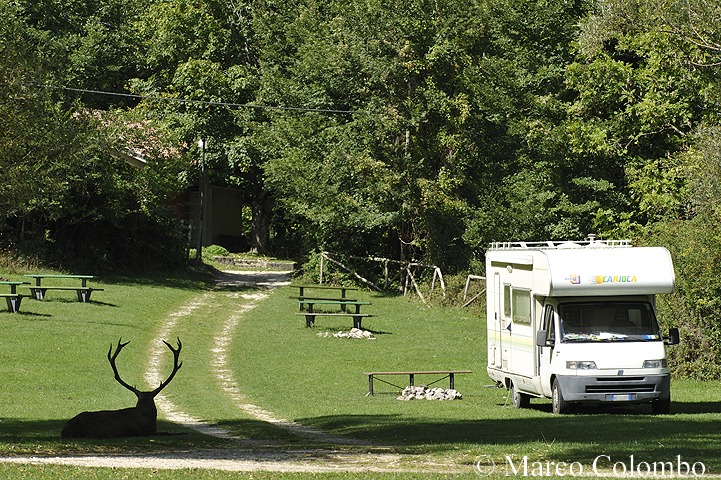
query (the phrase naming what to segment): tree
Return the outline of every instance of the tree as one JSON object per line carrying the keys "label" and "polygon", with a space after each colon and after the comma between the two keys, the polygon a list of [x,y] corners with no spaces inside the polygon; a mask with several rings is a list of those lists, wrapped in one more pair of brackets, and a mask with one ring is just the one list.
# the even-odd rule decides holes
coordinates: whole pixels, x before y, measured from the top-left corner
{"label": "tree", "polygon": [[721,62],[721,33],[717,27],[721,18],[721,7],[718,3],[701,0],[639,0],[619,2],[599,0],[593,14],[586,20],[580,40],[580,44],[586,53],[599,49],[609,39],[616,38],[619,33],[629,33],[634,34],[656,32],[673,37],[690,46],[690,55],[679,57],[695,66],[718,66]]}
{"label": "tree", "polygon": [[[264,251],[268,245],[267,231],[263,234],[273,199],[267,194],[258,165],[259,160],[250,153],[243,139],[246,134],[248,118],[253,114],[236,105],[249,103],[254,97],[258,83],[250,4],[237,4],[217,1],[205,2],[189,0],[164,0],[151,3],[134,25],[135,35],[141,40],[142,62],[138,69],[143,74],[129,82],[133,93],[197,103],[149,100],[142,101],[135,110],[149,118],[162,119],[181,141],[188,145],[195,145],[200,138],[207,140],[206,162],[211,182],[215,185],[241,187],[246,194],[248,203],[253,205],[254,246],[257,251]],[[200,176],[200,165],[194,161],[188,177],[190,183],[197,183]],[[199,152],[191,152],[198,159]]]}
{"label": "tree", "polygon": [[629,235],[641,244],[663,245],[669,248],[674,260],[677,281],[675,294],[658,299],[660,318],[664,327],[680,327],[683,345],[669,354],[675,373],[703,378],[718,378],[721,353],[718,348],[721,333],[715,320],[719,313],[719,271],[721,248],[718,237],[718,198],[714,184],[719,168],[719,93],[719,4],[711,2],[660,0],[612,2],[600,0],[594,12],[583,24],[578,61],[569,68],[569,86],[576,94],[567,111],[569,115],[565,130],[572,124],[574,135],[568,137],[568,143],[592,158],[604,156],[623,168],[615,185],[626,192],[627,207],[619,211],[599,210],[596,220],[603,233]]}
{"label": "tree", "polygon": [[[408,2],[400,5],[378,0],[352,3],[309,2],[302,14],[283,7],[263,17],[266,44],[262,44],[263,98],[276,104],[369,112],[351,116],[288,115],[258,125],[258,137],[266,147],[269,181],[278,191],[283,206],[313,223],[319,244],[354,251],[347,239],[354,238],[360,249],[399,254],[399,234],[410,256],[460,268],[468,264],[470,247],[494,236],[490,229],[476,230],[482,236],[464,235],[469,222],[487,212],[490,216],[502,199],[491,197],[502,192],[497,185],[525,170],[532,158],[517,159],[526,149],[523,115],[539,110],[536,96],[560,88],[568,41],[580,7],[572,2],[556,8],[541,2]],[[374,245],[370,238],[385,240]]]}
{"label": "tree", "polygon": [[[23,10],[7,2],[1,2],[3,17],[1,48],[2,66],[2,102],[0,106],[0,158],[4,179],[0,192],[0,206],[3,212],[4,225],[13,219],[20,221],[20,234],[24,231],[25,218],[36,214],[48,219],[52,219],[62,215],[66,207],[65,200],[73,186],[67,179],[71,164],[76,161],[80,170],[87,166],[84,155],[93,146],[93,129],[85,122],[72,116],[72,112],[59,101],[52,91],[25,85],[26,78],[41,78],[46,75],[33,30],[22,21]],[[89,134],[87,143],[79,141],[84,134]]]}
{"label": "tree", "polygon": [[[144,151],[152,161],[146,170],[140,171],[111,156],[110,152],[124,149],[128,145],[117,132],[127,135],[133,129],[126,124],[114,131],[108,123],[61,89],[44,88],[38,85],[53,78],[61,78],[68,63],[56,47],[63,42],[62,35],[26,24],[27,11],[15,5],[2,1],[3,22],[0,54],[4,60],[0,66],[2,98],[0,102],[0,170],[5,180],[0,188],[0,206],[3,212],[0,222],[2,245],[18,254],[35,257],[50,264],[96,272],[107,271],[118,267],[157,266],[163,268],[179,264],[184,256],[181,232],[157,201],[166,198],[173,176],[166,177],[165,172],[178,173],[172,161],[164,161],[147,142]],[[162,135],[140,132],[133,140],[151,137],[157,144]]]}

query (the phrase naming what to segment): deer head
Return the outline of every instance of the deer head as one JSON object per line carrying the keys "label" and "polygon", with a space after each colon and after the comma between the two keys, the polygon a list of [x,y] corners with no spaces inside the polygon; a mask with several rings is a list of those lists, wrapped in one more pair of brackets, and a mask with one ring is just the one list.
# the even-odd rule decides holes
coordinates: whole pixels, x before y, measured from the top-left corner
{"label": "deer head", "polygon": [[113,438],[133,436],[148,436],[156,433],[157,423],[157,410],[153,399],[168,385],[182,365],[178,360],[182,345],[178,337],[176,350],[168,342],[164,341],[165,345],[174,353],[174,367],[168,378],[152,391],[141,391],[123,381],[116,366],[116,359],[119,353],[129,342],[122,343],[120,338],[114,355],[112,344],[107,356],[113,370],[116,381],[136,395],[137,399],[136,406],[118,410],[111,410],[88,412],[82,412],[70,420],[63,426],[61,433],[62,438]]}

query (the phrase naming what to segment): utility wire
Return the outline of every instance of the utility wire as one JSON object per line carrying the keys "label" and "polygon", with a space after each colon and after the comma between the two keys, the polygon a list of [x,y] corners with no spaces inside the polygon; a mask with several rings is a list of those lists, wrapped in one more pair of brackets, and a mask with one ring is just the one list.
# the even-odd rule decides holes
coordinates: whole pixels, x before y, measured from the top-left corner
{"label": "utility wire", "polygon": [[337,110],[329,109],[320,109],[293,107],[272,106],[264,105],[234,103],[174,98],[121,93],[68,87],[28,83],[20,82],[21,85],[43,88],[62,90],[85,93],[140,99],[157,100],[170,102],[200,104],[207,105],[233,107],[264,109],[290,111],[343,114],[357,114],[361,113],[365,114],[370,112],[364,111]]}

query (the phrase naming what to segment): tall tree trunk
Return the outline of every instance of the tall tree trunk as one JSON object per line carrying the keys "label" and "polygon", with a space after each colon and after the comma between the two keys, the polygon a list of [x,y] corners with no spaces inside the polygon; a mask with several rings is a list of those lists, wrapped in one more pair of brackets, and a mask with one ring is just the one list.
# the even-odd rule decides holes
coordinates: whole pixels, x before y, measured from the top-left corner
{"label": "tall tree trunk", "polygon": [[270,249],[270,222],[273,208],[275,203],[269,191],[262,187],[254,197],[252,203],[252,240],[251,244],[252,252],[260,254],[266,254]]}

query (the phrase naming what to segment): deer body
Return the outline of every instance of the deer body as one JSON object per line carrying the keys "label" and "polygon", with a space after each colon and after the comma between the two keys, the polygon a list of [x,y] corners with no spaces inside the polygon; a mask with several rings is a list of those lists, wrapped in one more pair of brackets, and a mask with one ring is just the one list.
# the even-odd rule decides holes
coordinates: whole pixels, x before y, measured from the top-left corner
{"label": "deer body", "polygon": [[115,360],[119,352],[129,342],[123,343],[119,341],[115,354],[111,355],[112,345],[108,353],[108,357],[118,382],[137,396],[136,406],[117,410],[90,411],[80,413],[65,424],[61,431],[61,438],[114,438],[136,436],[148,436],[156,433],[157,423],[157,411],[154,401],[155,396],[170,382],[182,364],[177,362],[182,345],[178,338],[178,348],[174,349],[170,344],[164,342],[174,354],[174,367],[172,373],[165,382],[161,382],[160,386],[154,390],[148,392],[140,391],[124,382],[120,377],[115,364]]}

